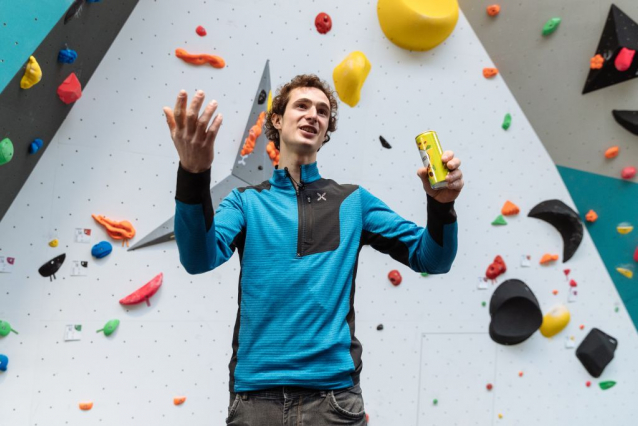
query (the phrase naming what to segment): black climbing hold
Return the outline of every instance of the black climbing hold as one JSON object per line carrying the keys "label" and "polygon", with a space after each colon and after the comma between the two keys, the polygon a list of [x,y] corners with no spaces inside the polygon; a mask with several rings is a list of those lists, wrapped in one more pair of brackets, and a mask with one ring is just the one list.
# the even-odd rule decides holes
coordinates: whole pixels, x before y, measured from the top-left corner
{"label": "black climbing hold", "polygon": [[61,255],[56,257],[52,259],[40,267],[38,271],[42,277],[49,277],[51,282],[54,279],[56,279],[55,274],[60,268],[64,262],[66,254]]}
{"label": "black climbing hold", "polygon": [[383,136],[379,136],[380,141],[382,145],[384,148],[391,149],[392,147]]}
{"label": "black climbing hold", "polygon": [[379,324],[377,327],[377,330],[383,330],[384,327],[383,324]]}
{"label": "black climbing hold", "polygon": [[267,97],[267,93],[262,89],[258,97],[258,104],[261,105],[265,102]]}
{"label": "black climbing hold", "polygon": [[597,328],[593,328],[578,347],[576,351],[576,355],[588,372],[594,377],[599,378],[603,371],[613,358],[618,343],[616,339],[608,335]]}
{"label": "black climbing hold", "polygon": [[638,135],[638,111],[618,110],[613,110],[612,113],[616,121],[624,128],[633,134]]}
{"label": "black climbing hold", "polygon": [[529,213],[527,216],[543,220],[554,226],[560,233],[564,242],[563,259],[563,263],[569,260],[574,254],[582,241],[583,235],[583,227],[582,222],[577,212],[572,209],[563,202],[559,200],[547,200],[537,204]]}
{"label": "black climbing hold", "polygon": [[489,330],[490,336],[494,342],[505,345],[514,345],[524,341],[540,328],[543,318],[538,301],[533,293],[523,281],[516,279],[508,279],[498,286],[492,295],[489,308],[491,319]]}

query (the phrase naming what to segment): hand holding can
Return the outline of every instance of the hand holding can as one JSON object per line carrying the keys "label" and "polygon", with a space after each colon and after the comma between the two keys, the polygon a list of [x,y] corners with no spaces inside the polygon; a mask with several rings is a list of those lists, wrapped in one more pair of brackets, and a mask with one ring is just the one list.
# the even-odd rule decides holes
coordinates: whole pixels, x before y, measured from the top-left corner
{"label": "hand holding can", "polygon": [[437,190],[443,189],[448,187],[448,183],[445,179],[449,172],[442,160],[442,149],[436,132],[432,131],[426,131],[416,136],[416,143],[419,150],[424,167],[426,167],[431,188]]}

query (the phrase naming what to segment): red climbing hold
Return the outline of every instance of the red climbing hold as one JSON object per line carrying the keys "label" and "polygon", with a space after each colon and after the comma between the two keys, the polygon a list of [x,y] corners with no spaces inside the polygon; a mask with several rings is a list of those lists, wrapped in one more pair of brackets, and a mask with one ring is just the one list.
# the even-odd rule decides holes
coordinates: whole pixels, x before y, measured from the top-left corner
{"label": "red climbing hold", "polygon": [[332,26],[332,22],[331,17],[327,14],[322,12],[317,15],[315,21],[315,25],[317,29],[318,33],[325,34],[331,30]]}
{"label": "red climbing hold", "polygon": [[572,279],[569,283],[570,287],[577,287],[577,283],[576,281]]}
{"label": "red climbing hold", "polygon": [[618,71],[623,72],[629,69],[633,60],[635,54],[635,50],[630,49],[623,47],[618,54],[614,62],[615,67]]}
{"label": "red climbing hold", "polygon": [[199,36],[203,36],[202,37],[207,35],[205,28],[200,25],[196,28],[196,32]]}
{"label": "red climbing hold", "polygon": [[494,386],[490,383],[489,385],[488,383],[486,387],[488,391],[491,391],[493,387]]}
{"label": "red climbing hold", "polygon": [[638,262],[638,246],[637,246],[633,256],[634,261]]}
{"label": "red climbing hold", "polygon": [[621,177],[624,179],[631,179],[636,176],[636,168],[631,166],[627,167],[625,167],[621,172]]}
{"label": "red climbing hold", "polygon": [[57,93],[59,97],[65,104],[69,104],[78,100],[82,96],[82,92],[81,85],[75,73],[71,73],[60,85],[57,90]]}
{"label": "red climbing hold", "polygon": [[398,286],[402,281],[402,279],[401,275],[398,270],[391,270],[388,275],[388,279],[390,280],[393,285]]}
{"label": "red climbing hold", "polygon": [[488,266],[486,273],[486,277],[493,280],[506,271],[506,266],[504,261],[500,255],[497,255],[494,260],[493,263]]}
{"label": "red climbing hold", "polygon": [[123,305],[131,305],[146,301],[147,306],[151,306],[149,300],[158,290],[162,284],[163,278],[163,273],[160,273],[145,285],[141,287],[137,290],[126,297],[120,300],[119,303]]}

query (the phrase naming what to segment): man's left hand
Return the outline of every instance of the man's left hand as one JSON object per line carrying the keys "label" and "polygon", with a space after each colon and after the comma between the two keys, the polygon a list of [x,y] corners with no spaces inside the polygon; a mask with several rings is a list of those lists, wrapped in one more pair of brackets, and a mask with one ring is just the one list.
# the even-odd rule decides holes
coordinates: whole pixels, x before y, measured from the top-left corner
{"label": "man's left hand", "polygon": [[445,177],[448,184],[447,188],[438,190],[432,189],[428,178],[427,169],[423,167],[417,170],[417,175],[421,178],[425,192],[437,201],[441,203],[448,203],[454,201],[459,195],[464,185],[463,176],[460,169],[461,161],[459,158],[454,158],[454,153],[451,151],[445,151],[442,155],[442,161],[449,171],[448,175]]}

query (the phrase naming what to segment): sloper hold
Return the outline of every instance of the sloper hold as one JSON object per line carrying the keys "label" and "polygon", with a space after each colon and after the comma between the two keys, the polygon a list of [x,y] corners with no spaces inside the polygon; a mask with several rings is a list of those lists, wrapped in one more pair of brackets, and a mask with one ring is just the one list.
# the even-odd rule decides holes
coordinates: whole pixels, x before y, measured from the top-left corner
{"label": "sloper hold", "polygon": [[575,353],[577,357],[585,368],[592,376],[597,378],[601,376],[606,366],[611,362],[614,357],[614,353],[618,344],[618,340],[596,328],[593,328],[578,347]]}
{"label": "sloper hold", "polygon": [[360,51],[353,51],[343,61],[334,68],[333,75],[334,86],[341,101],[352,107],[356,106],[360,99],[361,90],[366,79],[371,69],[371,65],[364,53]]}
{"label": "sloper hold", "polygon": [[638,135],[638,111],[624,110],[613,110],[612,112],[613,116],[617,123],[627,130],[635,135]]}
{"label": "sloper hold", "polygon": [[638,76],[635,72],[638,71],[638,61],[634,60],[630,66],[625,71],[619,71],[615,65],[615,60],[622,50],[624,48],[631,50],[638,50],[638,24],[629,17],[619,8],[612,4],[595,54],[600,54],[604,59],[604,63],[600,69],[590,69],[583,90],[583,94],[619,83],[632,79]]}
{"label": "sloper hold", "polygon": [[538,301],[531,289],[522,281],[517,279],[508,279],[495,289],[491,297],[489,309],[491,320],[489,327],[489,333],[492,340],[497,343],[505,345],[512,345],[520,343],[526,340],[540,328],[543,320]]}
{"label": "sloper hold", "polygon": [[52,259],[40,267],[38,271],[42,277],[49,277],[51,282],[54,279],[56,279],[55,274],[61,267],[65,260],[66,254],[62,254]]}
{"label": "sloper hold", "polygon": [[544,201],[538,204],[529,212],[528,217],[531,217],[543,220],[555,227],[560,233],[564,242],[563,259],[563,263],[568,261],[574,254],[582,241],[583,235],[583,225],[578,214],[563,202],[555,199]]}
{"label": "sloper hold", "polygon": [[69,104],[78,100],[82,96],[82,92],[81,85],[75,73],[71,73],[60,85],[57,90],[57,93],[59,97],[65,104]]}

